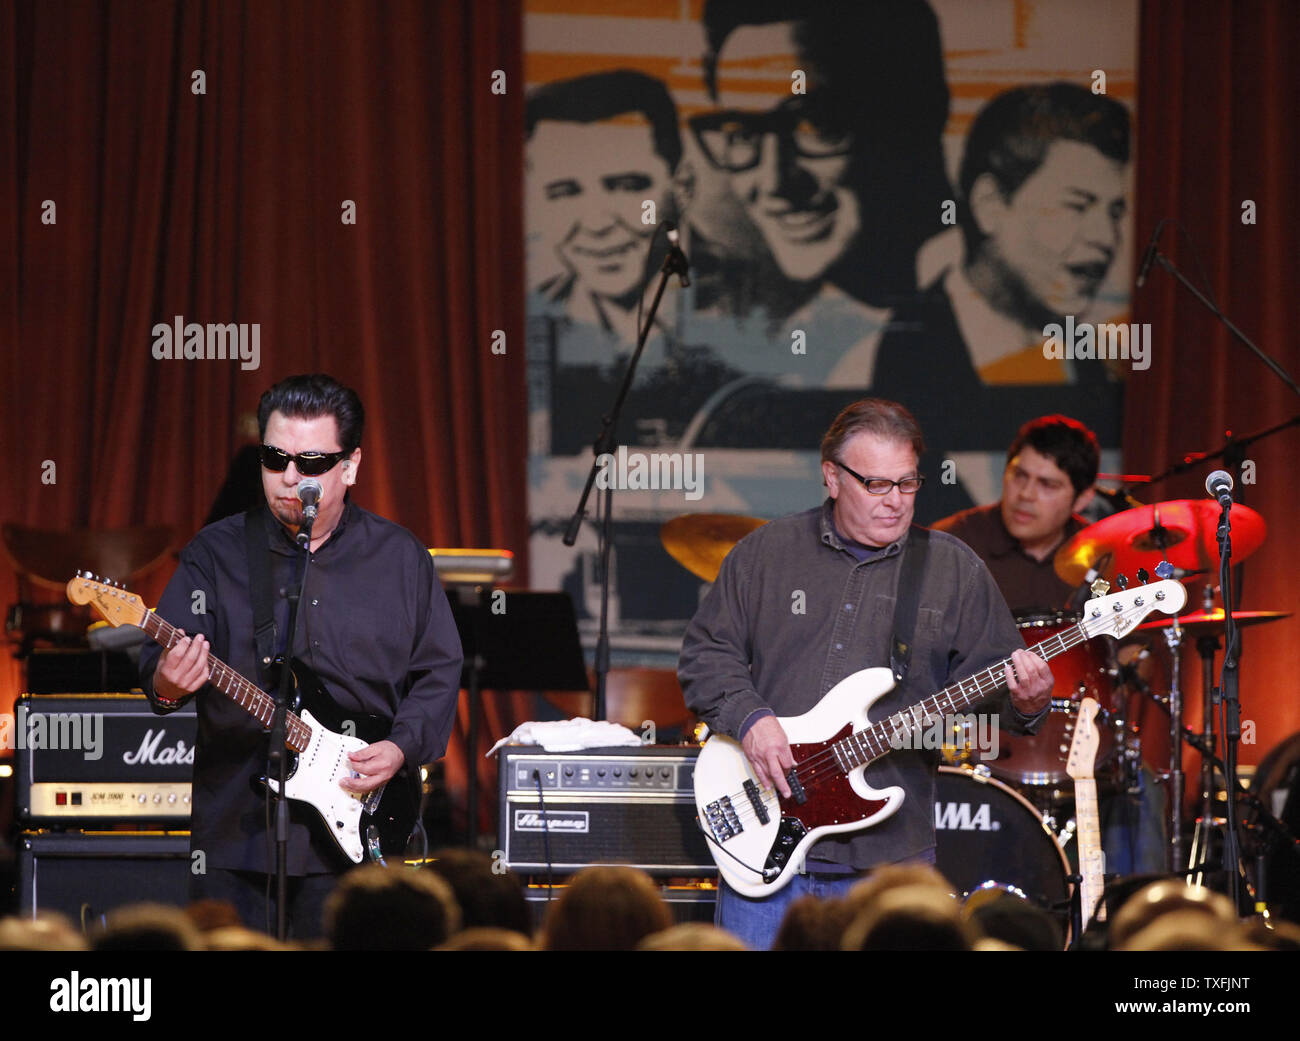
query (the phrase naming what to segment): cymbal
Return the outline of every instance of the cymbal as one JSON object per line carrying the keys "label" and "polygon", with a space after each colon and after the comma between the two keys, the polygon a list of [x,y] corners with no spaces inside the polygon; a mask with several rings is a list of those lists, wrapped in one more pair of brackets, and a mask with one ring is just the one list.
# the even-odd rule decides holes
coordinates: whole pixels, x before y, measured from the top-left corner
{"label": "cymbal", "polygon": [[[1210,611],[1201,611],[1179,617],[1177,620],[1184,631],[1194,638],[1204,635],[1215,635],[1224,632],[1225,614],[1223,608],[1216,608]],[[1243,627],[1273,622],[1290,616],[1291,612],[1261,611],[1235,611],[1232,616],[1239,627]],[[1148,629],[1167,628],[1173,625],[1174,618],[1164,617],[1159,619],[1141,624],[1137,629]]]}
{"label": "cymbal", "polygon": [[[1219,558],[1216,534],[1220,512],[1219,503],[1208,499],[1166,501],[1120,512],[1085,528],[1066,542],[1054,556],[1055,573],[1072,586],[1081,584],[1090,568],[1109,553],[1112,557],[1101,573],[1109,580],[1119,571],[1132,578],[1139,566],[1153,572],[1156,564],[1166,557],[1173,566],[1190,572],[1217,569]],[[1238,564],[1262,545],[1267,526],[1258,511],[1236,503],[1231,509],[1233,561]]]}
{"label": "cymbal", "polygon": [[661,542],[672,557],[694,574],[708,582],[715,581],[724,558],[741,538],[764,524],[764,520],[740,515],[722,514],[685,514],[665,522],[660,529]]}

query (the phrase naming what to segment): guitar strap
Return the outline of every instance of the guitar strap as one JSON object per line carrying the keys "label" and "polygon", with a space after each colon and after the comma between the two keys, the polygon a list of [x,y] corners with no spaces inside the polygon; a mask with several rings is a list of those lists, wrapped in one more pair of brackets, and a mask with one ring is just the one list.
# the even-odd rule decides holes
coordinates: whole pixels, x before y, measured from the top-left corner
{"label": "guitar strap", "polygon": [[925,527],[913,526],[903,554],[897,592],[894,621],[894,633],[891,645],[890,664],[896,685],[902,685],[910,665],[912,646],[919,606],[920,588],[929,551],[930,531]]}
{"label": "guitar strap", "polygon": [[269,540],[266,526],[267,512],[266,506],[260,504],[251,508],[245,515],[245,530],[250,586],[250,598],[253,612],[257,670],[264,687],[269,684],[269,667],[276,657],[278,644],[277,627],[274,618]]}

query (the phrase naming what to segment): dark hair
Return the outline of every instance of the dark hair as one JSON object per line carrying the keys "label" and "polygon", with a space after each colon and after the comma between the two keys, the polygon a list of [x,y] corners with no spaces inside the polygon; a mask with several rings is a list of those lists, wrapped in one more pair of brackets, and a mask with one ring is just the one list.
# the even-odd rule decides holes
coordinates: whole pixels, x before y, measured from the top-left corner
{"label": "dark hair", "polygon": [[909,443],[919,458],[925,453],[925,446],[921,429],[911,412],[900,404],[880,398],[865,398],[851,404],[839,413],[824,436],[821,445],[821,457],[823,461],[839,462],[842,449],[846,442],[858,433],[867,432],[888,441]]}
{"label": "dark hair", "polygon": [[960,208],[959,218],[969,255],[984,237],[970,212],[970,194],[976,179],[987,173],[995,179],[1002,198],[1009,199],[1042,164],[1051,145],[1060,139],[1090,145],[1112,160],[1127,163],[1130,156],[1130,117],[1127,109],[1114,99],[1074,83],[1056,82],[1013,88],[993,98],[976,115],[965,142],[959,177]]}
{"label": "dark hair", "polygon": [[942,201],[952,197],[942,149],[942,134],[948,118],[949,99],[938,20],[925,0],[707,0],[702,19],[708,48],[703,61],[706,86],[715,101],[718,95],[718,60],[728,36],[739,28],[791,21],[798,53],[814,67],[808,86],[833,123],[853,133],[857,145],[850,150],[851,167],[844,179],[858,197],[863,214],[859,245],[837,264],[831,280],[855,297],[881,307],[893,306],[916,290],[916,255],[923,242],[940,230]]}
{"label": "dark hair", "polygon": [[675,170],[681,158],[682,148],[676,107],[667,89],[661,81],[638,71],[624,69],[591,74],[541,85],[529,93],[525,108],[526,137],[531,138],[538,123],[548,120],[566,122],[590,123],[610,119],[629,112],[638,112],[644,115],[651,126],[655,150],[668,164],[670,171]]}
{"label": "dark hair", "polygon": [[361,444],[365,418],[364,409],[358,395],[329,376],[322,374],[306,374],[286,378],[268,389],[260,398],[258,410],[259,437],[264,441],[268,422],[272,413],[277,411],[289,418],[313,419],[332,415],[336,420],[341,451],[350,453]]}
{"label": "dark hair", "polygon": [[548,909],[543,931],[543,950],[632,950],[645,937],[668,928],[673,924],[671,914],[657,886],[648,875],[638,869],[619,865],[599,865],[585,868],[574,875],[568,888]]}
{"label": "dark hair", "polygon": [[1069,477],[1076,495],[1094,484],[1099,467],[1100,451],[1099,443],[1094,433],[1078,420],[1059,414],[1054,414],[1030,420],[1020,428],[1007,453],[1008,464],[1026,446],[1053,460]]}
{"label": "dark hair", "polygon": [[427,950],[444,942],[460,929],[460,912],[449,884],[433,872],[369,865],[352,871],[345,875],[327,899],[324,912],[326,932],[332,949],[352,951],[396,950]]}
{"label": "dark hair", "polygon": [[501,872],[493,858],[478,850],[461,848],[445,848],[434,852],[424,868],[443,878],[451,887],[462,914],[462,927],[466,929],[480,927],[496,927],[527,935],[532,934],[532,920],[519,877],[509,871]]}

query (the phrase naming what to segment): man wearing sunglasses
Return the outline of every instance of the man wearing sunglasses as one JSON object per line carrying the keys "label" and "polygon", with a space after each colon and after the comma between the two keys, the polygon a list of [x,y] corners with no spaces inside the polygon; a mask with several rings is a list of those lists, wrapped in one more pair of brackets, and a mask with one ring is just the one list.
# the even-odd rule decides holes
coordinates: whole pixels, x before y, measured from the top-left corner
{"label": "man wearing sunglasses", "polygon": [[[830,495],[821,507],[767,523],[735,546],[685,633],[678,670],[686,702],[715,732],[739,740],[760,784],[791,796],[785,773],[796,763],[778,716],[799,716],[813,708],[836,683],[863,668],[889,665],[896,601],[904,556],[916,550],[910,530],[915,503],[925,481],[917,466],[924,449],[920,428],[904,406],[879,399],[864,399],[841,411],[822,441],[822,473]],[[930,533],[926,561],[920,576],[908,679],[874,704],[871,717],[877,721],[1009,656],[1005,687],[988,702],[1003,728],[1030,730],[1046,710],[1053,681],[1046,662],[1027,651],[988,569],[965,543],[944,533]],[[870,829],[829,837],[811,847],[803,872],[767,899],[749,899],[722,885],[719,894],[717,922],[756,948],[769,947],[789,903],[801,895],[842,896],[861,872],[881,863],[935,859],[934,804],[936,755],[921,749],[902,749],[870,765],[867,778],[873,788],[901,787],[907,795],[896,813]]]}
{"label": "man wearing sunglasses", "polygon": [[[343,783],[351,792],[369,792],[390,780],[405,763],[415,767],[443,756],[457,703],[462,652],[450,609],[426,548],[412,533],[355,505],[348,497],[360,470],[364,411],[357,394],[324,374],[289,377],[266,391],[259,404],[261,478],[265,505],[206,526],[181,552],[179,565],[158,606],[159,613],[189,635],[169,651],[150,643],[140,658],[142,687],[160,710],[171,711],[197,693],[199,725],[193,786],[192,848],[205,854],[191,881],[191,895],[230,901],[251,928],[268,928],[267,874],[272,870],[264,797],[249,781],[265,771],[267,744],[262,726],[239,705],[206,684],[209,651],[246,678],[269,686],[256,646],[251,565],[269,568],[275,650],[309,665],[339,707],[391,719],[389,735],[348,758],[356,777]],[[288,862],[290,927],[298,939],[320,935],[320,912],[337,874],[351,864],[319,832],[312,808],[291,801]],[[288,606],[282,591],[300,586],[304,555],[294,539],[304,521],[297,488],[307,476],[319,482],[318,513],[311,534],[307,580],[292,648],[287,647]],[[259,544],[248,539],[249,525],[261,525],[267,537]]]}

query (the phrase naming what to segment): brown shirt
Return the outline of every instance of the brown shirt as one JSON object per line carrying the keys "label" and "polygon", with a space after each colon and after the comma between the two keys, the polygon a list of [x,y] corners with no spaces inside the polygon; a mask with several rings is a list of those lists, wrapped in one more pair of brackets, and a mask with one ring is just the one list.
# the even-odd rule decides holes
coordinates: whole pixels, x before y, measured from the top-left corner
{"label": "brown shirt", "polygon": [[[1000,502],[966,510],[940,520],[932,528],[954,535],[970,546],[985,563],[1009,606],[1017,615],[1062,610],[1075,590],[1055,573],[1052,553],[1040,562],[1024,552],[1017,541],[1006,529],[1000,511]],[[1085,526],[1084,520],[1076,515],[1067,520],[1064,536],[1068,539]]]}

